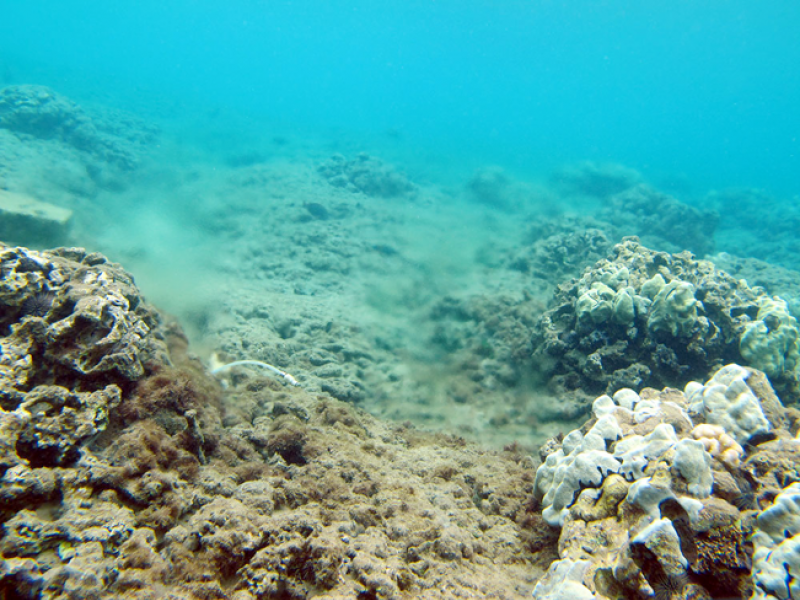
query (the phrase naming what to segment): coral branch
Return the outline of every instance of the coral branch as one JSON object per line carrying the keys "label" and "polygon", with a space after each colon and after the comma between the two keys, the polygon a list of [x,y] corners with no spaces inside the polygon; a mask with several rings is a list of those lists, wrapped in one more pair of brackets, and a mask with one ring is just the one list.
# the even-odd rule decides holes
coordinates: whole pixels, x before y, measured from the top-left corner
{"label": "coral branch", "polygon": [[212,375],[217,375],[223,372],[239,366],[253,366],[262,368],[270,371],[280,376],[289,384],[296,387],[300,386],[300,383],[290,374],[262,361],[252,360],[239,360],[215,367],[210,370]]}

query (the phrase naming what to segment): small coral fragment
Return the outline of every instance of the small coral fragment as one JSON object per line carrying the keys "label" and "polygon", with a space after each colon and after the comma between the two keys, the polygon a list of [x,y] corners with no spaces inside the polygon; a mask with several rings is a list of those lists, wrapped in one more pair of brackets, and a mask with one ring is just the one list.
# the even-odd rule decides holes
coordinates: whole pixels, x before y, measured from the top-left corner
{"label": "small coral fragment", "polygon": [[729,435],[725,432],[724,428],[718,425],[710,424],[705,423],[697,426],[690,432],[694,439],[699,440],[710,455],[731,467],[738,467],[744,452],[742,447]]}

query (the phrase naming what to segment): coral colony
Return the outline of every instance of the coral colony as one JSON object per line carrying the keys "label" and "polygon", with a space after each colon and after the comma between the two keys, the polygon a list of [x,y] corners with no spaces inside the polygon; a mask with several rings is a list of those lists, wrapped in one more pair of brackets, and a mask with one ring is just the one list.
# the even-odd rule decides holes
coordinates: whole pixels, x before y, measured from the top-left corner
{"label": "coral colony", "polygon": [[[216,285],[226,291],[183,321],[205,333],[210,364],[194,353],[180,324],[151,305],[123,266],[82,248],[29,249],[36,234],[69,240],[71,212],[13,191],[15,172],[0,161],[0,226],[9,243],[0,250],[0,598],[177,600],[534,598],[538,600],[741,598],[776,600],[800,597],[800,359],[796,272],[726,255],[703,261],[688,251],[709,255],[718,218],[657,191],[628,169],[585,164],[560,173],[547,193],[602,203],[596,215],[533,218],[519,230],[520,242],[496,249],[497,237],[476,242],[476,292],[460,294],[447,261],[437,271],[415,246],[439,240],[441,220],[409,244],[402,223],[423,227],[426,212],[452,210],[452,194],[418,184],[376,157],[339,155],[279,171],[242,152],[212,191],[238,207],[201,214],[209,231],[229,227],[225,244],[259,227],[223,264],[238,276],[238,286]],[[123,183],[159,131],[135,119],[92,112],[42,86],[10,86],[0,91],[0,141],[3,158],[51,157],[46,170],[69,180],[60,191],[77,206]],[[485,168],[466,185],[453,248],[472,236],[464,212],[500,222],[535,193],[497,168]],[[723,198],[741,224],[762,200],[750,192]],[[796,222],[779,215],[769,225],[783,241],[796,236]],[[504,441],[492,450],[467,438],[471,434]],[[381,307],[392,316],[382,328],[370,316]],[[369,308],[352,305],[367,290]],[[411,317],[399,327],[392,311]],[[138,249],[119,251],[135,260]]]}

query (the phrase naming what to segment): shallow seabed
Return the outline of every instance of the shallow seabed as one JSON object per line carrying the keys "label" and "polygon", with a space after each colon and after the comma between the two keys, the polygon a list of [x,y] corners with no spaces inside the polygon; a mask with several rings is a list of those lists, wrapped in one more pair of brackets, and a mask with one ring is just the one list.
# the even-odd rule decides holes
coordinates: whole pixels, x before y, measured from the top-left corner
{"label": "shallow seabed", "polygon": [[2,10],[0,47],[0,600],[79,599],[193,600],[471,598],[574,600],[800,597],[800,241],[798,8],[790,3],[725,2],[725,10],[677,0],[665,11],[655,3],[461,2],[213,2],[60,3],[32,0]]}

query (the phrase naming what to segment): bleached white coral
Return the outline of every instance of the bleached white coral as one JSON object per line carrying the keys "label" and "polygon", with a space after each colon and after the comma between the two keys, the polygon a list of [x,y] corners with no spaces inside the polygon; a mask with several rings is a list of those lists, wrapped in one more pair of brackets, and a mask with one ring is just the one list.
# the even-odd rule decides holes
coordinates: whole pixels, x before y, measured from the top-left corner
{"label": "bleached white coral", "polygon": [[645,436],[637,435],[631,435],[619,441],[614,448],[614,456],[623,463],[619,472],[630,482],[644,477],[644,471],[650,461],[658,460],[678,443],[678,438],[673,427],[669,424],[662,423],[654,428],[654,430]]}
{"label": "bleached white coral", "polygon": [[785,488],[775,499],[774,503],[759,514],[756,523],[756,531],[752,538],[754,546],[752,574],[755,586],[754,600],[774,600],[800,597],[800,519],[800,483],[793,483]]}
{"label": "bleached white coral", "polygon": [[684,438],[675,447],[675,454],[673,460],[673,467],[688,483],[688,489],[690,493],[699,498],[705,498],[710,495],[714,481],[713,474],[711,470],[711,457],[705,450],[701,442]]}
{"label": "bleached white coral", "polygon": [[748,385],[746,381],[749,376],[747,369],[732,363],[720,369],[705,385],[695,382],[688,383],[685,389],[685,395],[689,401],[691,410],[704,416],[707,422],[722,426],[737,442],[742,442],[756,433],[767,431],[771,428],[758,399]]}
{"label": "bleached white coral", "polygon": [[569,558],[553,561],[546,573],[537,584],[533,592],[533,600],[593,600],[597,597],[583,584],[583,579],[591,563],[585,560],[574,561]]}
{"label": "bleached white coral", "polygon": [[534,490],[542,499],[544,519],[553,526],[562,526],[569,510],[578,492],[585,487],[599,487],[608,473],[617,473],[621,465],[612,455],[603,450],[596,449],[584,450],[576,447],[569,455],[565,455],[562,449],[550,454],[537,471]]}

